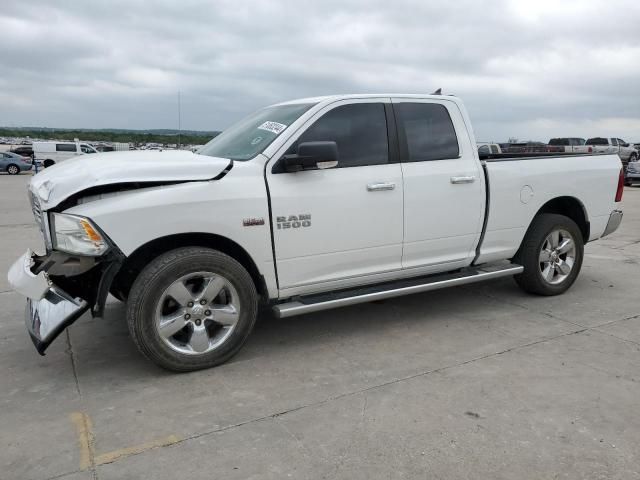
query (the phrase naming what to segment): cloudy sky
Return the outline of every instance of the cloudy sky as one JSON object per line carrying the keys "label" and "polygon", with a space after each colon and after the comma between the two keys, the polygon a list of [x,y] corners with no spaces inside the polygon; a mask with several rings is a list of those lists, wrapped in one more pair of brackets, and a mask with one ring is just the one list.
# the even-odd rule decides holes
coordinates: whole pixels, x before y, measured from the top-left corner
{"label": "cloudy sky", "polygon": [[0,11],[0,125],[103,128],[177,128],[177,93],[181,91],[183,129],[219,130],[258,107],[292,98],[338,93],[386,92],[427,93],[439,87],[464,98],[479,140],[534,139],[546,140],[552,136],[616,136],[640,142],[640,1],[636,0],[439,0],[325,0],[316,2],[235,0],[109,1],[2,0]]}

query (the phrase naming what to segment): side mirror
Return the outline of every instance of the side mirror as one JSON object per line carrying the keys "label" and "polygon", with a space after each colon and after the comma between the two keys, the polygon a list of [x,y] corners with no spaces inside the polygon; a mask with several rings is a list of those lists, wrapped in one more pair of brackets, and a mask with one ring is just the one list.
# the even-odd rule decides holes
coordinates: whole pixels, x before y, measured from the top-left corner
{"label": "side mirror", "polygon": [[338,165],[338,149],[335,141],[318,141],[314,142],[304,142],[299,145],[296,154],[283,156],[284,171],[288,172],[297,172],[299,171],[334,168]]}

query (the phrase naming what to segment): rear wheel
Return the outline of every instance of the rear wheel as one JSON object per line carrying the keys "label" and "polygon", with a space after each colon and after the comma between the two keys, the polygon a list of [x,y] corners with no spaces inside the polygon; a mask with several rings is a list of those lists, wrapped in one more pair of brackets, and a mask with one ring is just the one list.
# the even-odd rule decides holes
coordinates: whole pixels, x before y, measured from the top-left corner
{"label": "rear wheel", "polygon": [[234,259],[218,251],[197,247],[188,247],[170,251],[151,262],[140,274],[132,286],[127,303],[127,316],[130,333],[141,352],[160,367],[175,371],[188,371],[212,367],[226,361],[239,351],[254,326],[257,314],[258,298],[255,286],[248,272]]}
{"label": "rear wheel", "polygon": [[554,214],[542,214],[535,217],[518,252],[514,258],[514,262],[524,266],[524,272],[514,277],[519,286],[525,291],[540,295],[557,295],[565,292],[574,282],[580,271],[583,259],[584,249],[582,234],[576,223],[566,216]]}
{"label": "rear wheel", "polygon": [[46,159],[43,163],[43,167],[46,168],[47,168],[55,164],[55,161],[54,161],[50,159]]}
{"label": "rear wheel", "polygon": [[20,171],[19,167],[14,164],[11,164],[7,166],[6,170],[8,174],[14,175],[18,174]]}

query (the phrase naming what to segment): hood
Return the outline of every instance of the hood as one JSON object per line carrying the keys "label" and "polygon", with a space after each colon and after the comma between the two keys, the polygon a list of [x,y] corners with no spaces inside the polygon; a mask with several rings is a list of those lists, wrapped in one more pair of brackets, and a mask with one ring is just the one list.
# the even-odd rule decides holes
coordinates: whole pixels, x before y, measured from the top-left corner
{"label": "hood", "polygon": [[232,163],[229,159],[200,155],[187,151],[167,150],[165,151],[137,151],[111,152],[81,155],[61,162],[43,170],[32,178],[30,189],[40,198],[42,209],[51,209],[74,194],[98,186],[135,183],[143,186],[147,183],[151,184],[210,180],[222,173]]}

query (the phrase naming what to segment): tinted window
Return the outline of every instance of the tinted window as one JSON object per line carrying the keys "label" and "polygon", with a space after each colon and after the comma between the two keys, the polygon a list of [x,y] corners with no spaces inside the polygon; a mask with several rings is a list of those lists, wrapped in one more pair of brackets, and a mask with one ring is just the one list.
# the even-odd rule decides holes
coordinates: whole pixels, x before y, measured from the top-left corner
{"label": "tinted window", "polygon": [[478,148],[478,153],[481,154],[489,154],[490,152],[490,150],[489,145],[483,145]]}
{"label": "tinted window", "polygon": [[405,134],[400,137],[403,161],[418,161],[448,159],[459,157],[459,147],[453,124],[447,110],[443,105],[432,103],[398,103],[394,107],[399,125],[399,130]]}
{"label": "tinted window", "polygon": [[623,145],[627,143],[623,140],[619,138],[616,139],[619,145]]}
{"label": "tinted window", "polygon": [[618,143],[617,139],[613,138],[611,138],[611,145],[617,146],[618,144]]}
{"label": "tinted window", "polygon": [[596,137],[595,138],[591,138],[586,141],[587,146],[588,145],[608,145],[608,142],[606,138]]}
{"label": "tinted window", "polygon": [[63,152],[76,152],[76,145],[74,144],[56,144],[56,151]]}
{"label": "tinted window", "polygon": [[335,141],[338,147],[339,167],[348,167],[383,164],[388,163],[388,152],[387,129],[384,105],[380,103],[360,103],[340,106],[326,113],[300,136],[293,150],[297,149],[297,144],[312,141]]}
{"label": "tinted window", "polygon": [[565,146],[569,145],[569,139],[565,138],[554,138],[550,140],[548,144],[550,145],[557,146]]}

